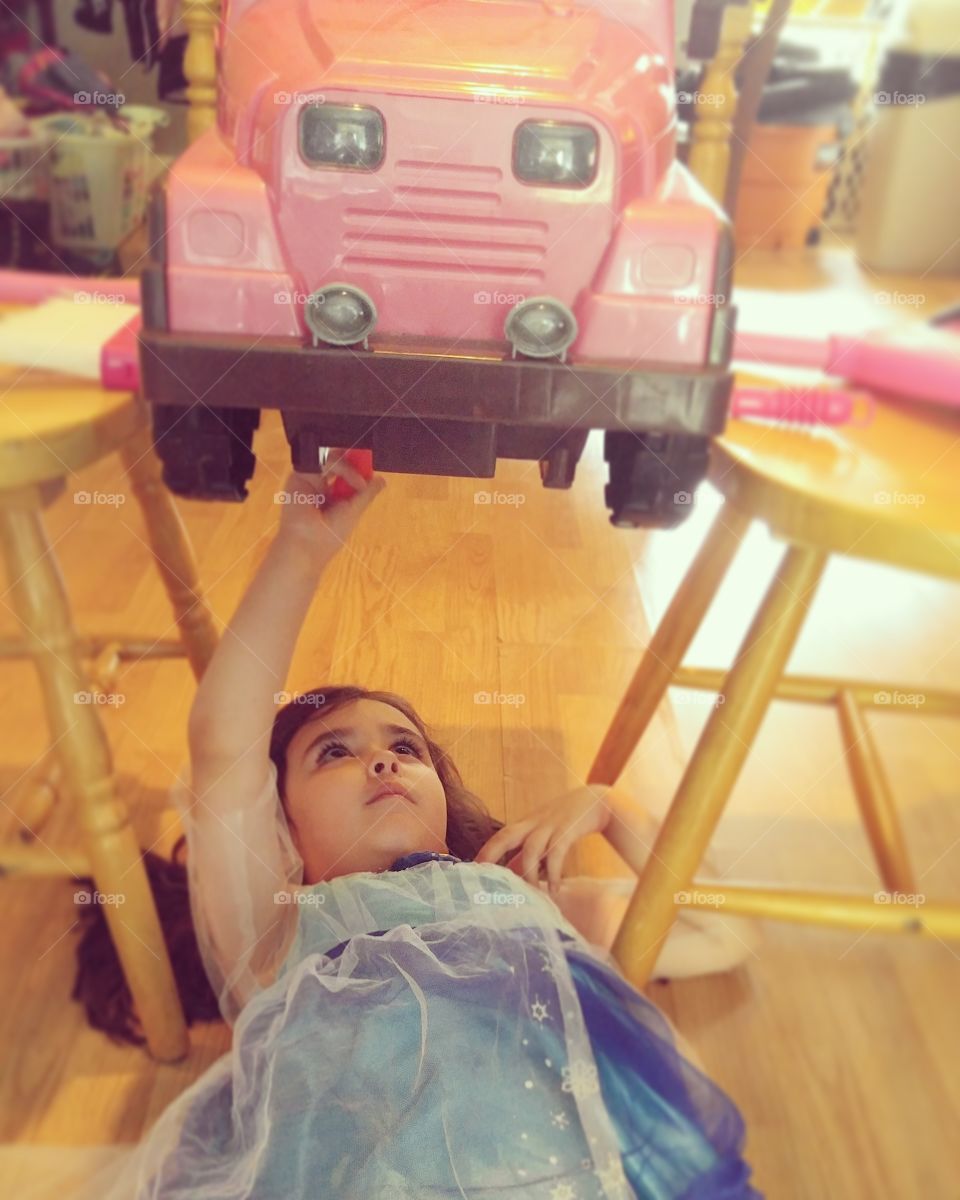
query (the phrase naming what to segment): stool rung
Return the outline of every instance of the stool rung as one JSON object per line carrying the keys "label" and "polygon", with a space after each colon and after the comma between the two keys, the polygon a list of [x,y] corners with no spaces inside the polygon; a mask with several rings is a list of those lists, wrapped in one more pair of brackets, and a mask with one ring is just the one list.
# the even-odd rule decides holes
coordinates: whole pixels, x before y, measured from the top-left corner
{"label": "stool rung", "polygon": [[[960,692],[879,681],[847,680],[825,677],[798,675],[783,675],[777,685],[774,694],[776,699],[818,704],[836,704],[842,692],[849,692],[860,708],[874,708],[882,711],[914,714],[922,711],[927,716],[960,715]],[[671,686],[721,692],[729,672],[722,670],[679,666],[671,677]]]}
{"label": "stool rung", "polygon": [[5,842],[0,844],[0,875],[5,876],[25,875],[71,877],[87,877],[92,875],[89,858],[84,852],[75,848],[54,850],[44,846],[22,846]]}
{"label": "stool rung", "polygon": [[926,903],[924,896],[878,892],[873,897],[849,893],[728,885],[699,880],[678,894],[677,905],[725,914],[814,923],[850,928],[915,934],[943,939],[960,939],[960,904]]}

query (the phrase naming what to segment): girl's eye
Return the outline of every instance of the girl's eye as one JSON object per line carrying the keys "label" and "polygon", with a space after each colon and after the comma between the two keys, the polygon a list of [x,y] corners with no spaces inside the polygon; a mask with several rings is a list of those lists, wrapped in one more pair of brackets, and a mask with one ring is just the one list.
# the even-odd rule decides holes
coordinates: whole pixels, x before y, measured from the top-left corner
{"label": "girl's eye", "polygon": [[410,749],[417,758],[421,757],[420,749],[414,742],[402,739],[394,743],[394,745],[403,745]]}
{"label": "girl's eye", "polygon": [[[339,749],[344,751],[349,754],[349,748],[343,743],[338,741],[334,741],[323,744],[318,750],[316,760],[318,763],[324,759],[329,752]],[[416,743],[406,739],[399,739],[393,743],[393,747],[400,746],[406,746],[418,759],[423,757]]]}

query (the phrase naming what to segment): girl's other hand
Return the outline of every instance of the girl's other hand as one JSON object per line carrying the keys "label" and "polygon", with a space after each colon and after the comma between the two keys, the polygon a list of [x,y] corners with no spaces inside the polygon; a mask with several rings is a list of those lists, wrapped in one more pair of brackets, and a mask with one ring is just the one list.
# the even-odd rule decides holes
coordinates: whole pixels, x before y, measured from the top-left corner
{"label": "girl's other hand", "polygon": [[[293,471],[288,476],[282,493],[283,499],[279,522],[278,538],[304,544],[321,557],[331,557],[346,543],[363,513],[387,485],[383,476],[374,474],[369,480],[342,458],[343,451],[336,451],[331,454],[323,473],[310,474]],[[331,493],[336,476],[343,478],[356,492],[349,499],[332,499]]]}
{"label": "girl's other hand", "polygon": [[476,855],[474,861],[496,863],[508,852],[523,847],[506,865],[534,887],[538,885],[541,862],[545,860],[551,894],[559,888],[563,865],[569,851],[579,839],[593,832],[603,833],[610,822],[612,811],[608,798],[609,786],[602,784],[589,784],[566,793],[525,819],[506,825],[489,839]]}

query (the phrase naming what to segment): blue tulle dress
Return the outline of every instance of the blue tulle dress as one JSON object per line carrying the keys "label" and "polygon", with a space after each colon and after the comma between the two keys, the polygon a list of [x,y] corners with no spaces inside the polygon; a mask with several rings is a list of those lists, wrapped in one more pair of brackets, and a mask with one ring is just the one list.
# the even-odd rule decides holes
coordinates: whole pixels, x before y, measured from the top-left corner
{"label": "blue tulle dress", "polygon": [[296,1200],[427,1200],[433,1198],[564,1200],[758,1200],[742,1153],[744,1124],[733,1102],[679,1054],[665,1018],[616,971],[612,959],[583,939],[545,894],[503,867],[425,851],[397,859],[387,872],[354,874],[299,889],[295,936],[275,981],[247,1002],[235,1024],[233,1049],[190,1087],[161,1118],[136,1166],[136,1200]]}

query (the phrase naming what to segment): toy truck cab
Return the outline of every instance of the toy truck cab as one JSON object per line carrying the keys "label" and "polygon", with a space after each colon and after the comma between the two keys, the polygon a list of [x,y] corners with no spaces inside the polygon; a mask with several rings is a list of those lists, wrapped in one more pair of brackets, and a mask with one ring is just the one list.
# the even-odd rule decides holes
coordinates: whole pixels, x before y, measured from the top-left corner
{"label": "toy truck cab", "polygon": [[673,525],[689,511],[688,497],[705,472],[709,437],[723,429],[729,395],[731,237],[725,214],[675,159],[672,4],[667,0],[633,0],[630,25],[576,1],[516,0],[229,0],[220,28],[218,122],[179,157],[151,202],[153,261],[143,275],[142,377],[167,484],[187,497],[243,499],[253,467],[252,440],[262,406],[281,408],[295,468],[311,470],[325,445],[369,447],[377,470],[491,477],[498,457],[538,460],[546,486],[569,486],[589,429],[604,429],[611,477],[606,496],[615,524]]}

